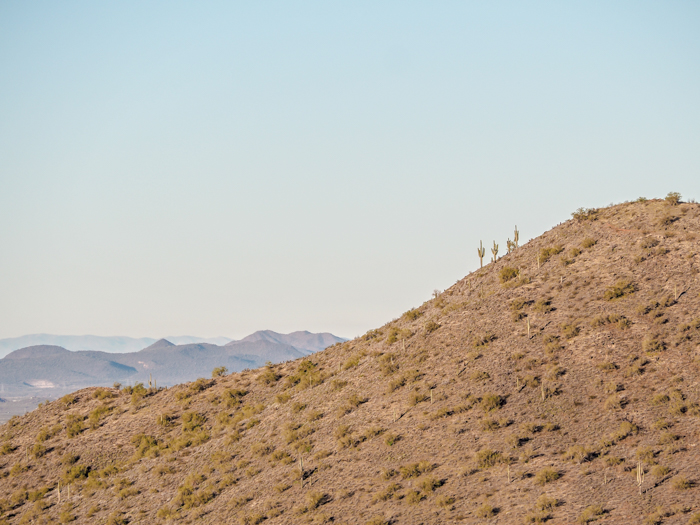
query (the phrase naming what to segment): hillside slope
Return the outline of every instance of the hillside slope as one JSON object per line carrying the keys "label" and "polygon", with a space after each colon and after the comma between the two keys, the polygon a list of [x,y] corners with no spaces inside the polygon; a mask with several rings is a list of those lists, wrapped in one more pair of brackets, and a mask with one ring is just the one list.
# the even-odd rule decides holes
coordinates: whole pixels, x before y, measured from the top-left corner
{"label": "hillside slope", "polygon": [[700,289],[698,278],[700,206],[655,200],[584,212],[463,279],[438,296],[379,329],[297,361],[158,390],[85,389],[2,426],[0,490],[4,520],[10,523],[178,523],[401,523],[572,523],[598,520],[607,523],[700,523],[699,393]]}

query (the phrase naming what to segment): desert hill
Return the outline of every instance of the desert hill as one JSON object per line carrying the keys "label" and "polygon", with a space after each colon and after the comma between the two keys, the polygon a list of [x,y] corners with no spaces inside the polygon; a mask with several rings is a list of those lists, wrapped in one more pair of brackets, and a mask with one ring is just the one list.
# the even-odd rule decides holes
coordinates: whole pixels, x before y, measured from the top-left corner
{"label": "desert hill", "polygon": [[700,523],[700,407],[700,285],[698,281],[700,204],[677,202],[672,195],[666,200],[637,201],[597,210],[578,210],[573,218],[471,274],[432,299],[366,335],[294,361],[161,389],[84,389],[3,425],[0,452],[1,519],[9,523],[270,523],[426,524],[449,523]]}
{"label": "desert hill", "polygon": [[205,343],[193,343],[177,345],[166,339],[160,339],[140,351],[126,353],[90,351],[69,351],[59,346],[47,345],[38,345],[15,350],[0,360],[0,392],[9,396],[58,395],[89,386],[110,386],[116,382],[132,384],[136,381],[146,382],[151,378],[158,384],[165,386],[192,380],[203,375],[208,376],[214,367],[224,366],[233,371],[259,367],[267,362],[278,363],[303,357],[333,344],[344,340],[328,333],[293,332],[289,334],[281,334],[267,330],[254,333],[239,341],[231,341],[222,346]]}

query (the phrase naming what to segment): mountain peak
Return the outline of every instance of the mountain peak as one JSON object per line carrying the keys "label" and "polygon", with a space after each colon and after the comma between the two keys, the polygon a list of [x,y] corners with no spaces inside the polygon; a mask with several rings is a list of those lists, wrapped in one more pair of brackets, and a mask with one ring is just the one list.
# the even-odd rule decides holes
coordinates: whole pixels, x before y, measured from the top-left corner
{"label": "mountain peak", "polygon": [[159,349],[171,347],[176,346],[175,344],[164,338],[161,338],[149,346],[142,350],[142,351]]}

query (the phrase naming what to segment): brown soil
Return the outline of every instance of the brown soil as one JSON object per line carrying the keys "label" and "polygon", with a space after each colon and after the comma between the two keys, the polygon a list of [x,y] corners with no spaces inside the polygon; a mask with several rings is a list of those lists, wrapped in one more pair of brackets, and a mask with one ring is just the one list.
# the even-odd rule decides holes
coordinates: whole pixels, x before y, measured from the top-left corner
{"label": "brown soil", "polygon": [[140,394],[116,389],[85,389],[4,424],[0,444],[0,522],[17,523],[168,523],[504,523],[576,523],[588,519],[606,523],[700,523],[700,407],[700,283],[698,279],[700,204],[670,205],[660,200],[616,205],[561,225],[463,279],[438,296],[379,329],[306,359]]}

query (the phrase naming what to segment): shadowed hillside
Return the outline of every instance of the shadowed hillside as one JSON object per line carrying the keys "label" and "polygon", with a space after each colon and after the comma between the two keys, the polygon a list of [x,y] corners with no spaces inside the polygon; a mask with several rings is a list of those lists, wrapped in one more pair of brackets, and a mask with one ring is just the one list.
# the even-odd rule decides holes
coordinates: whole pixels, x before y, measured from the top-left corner
{"label": "shadowed hillside", "polygon": [[700,205],[676,203],[671,199],[621,204],[601,210],[579,210],[575,217],[470,275],[436,297],[367,335],[291,362],[160,389],[84,389],[3,425],[0,452],[2,515],[8,523],[220,523],[260,524],[315,523],[381,524],[476,523],[700,523],[700,460],[697,447],[700,430],[700,285],[698,281]]}

